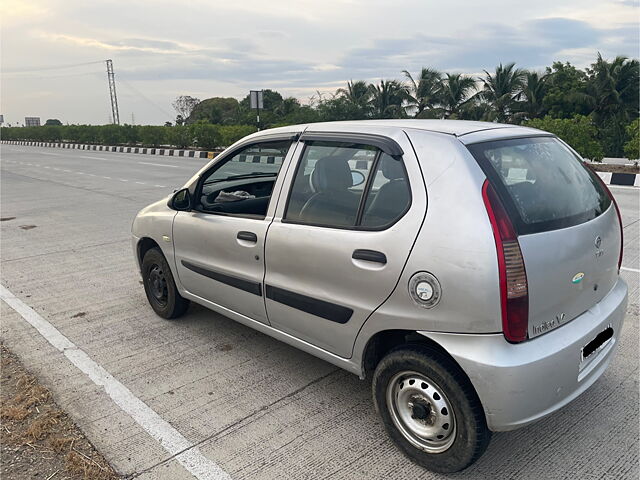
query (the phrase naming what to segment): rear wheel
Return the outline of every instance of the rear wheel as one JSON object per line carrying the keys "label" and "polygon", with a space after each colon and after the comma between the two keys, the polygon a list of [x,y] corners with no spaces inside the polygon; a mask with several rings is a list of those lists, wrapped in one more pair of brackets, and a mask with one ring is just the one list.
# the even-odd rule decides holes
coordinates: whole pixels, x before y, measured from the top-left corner
{"label": "rear wheel", "polygon": [[168,319],[176,318],[182,315],[187,309],[190,302],[186,299],[180,296],[167,261],[161,251],[157,248],[152,248],[145,253],[142,264],[142,275],[145,292],[150,305],[157,314],[162,317]]}
{"label": "rear wheel", "polygon": [[423,346],[404,346],[393,351],[381,360],[376,369],[373,380],[373,393],[375,405],[390,436],[403,453],[420,465],[432,471],[447,473],[459,471],[467,467],[477,460],[487,448],[491,437],[479,399],[466,376],[452,360],[437,350]]}

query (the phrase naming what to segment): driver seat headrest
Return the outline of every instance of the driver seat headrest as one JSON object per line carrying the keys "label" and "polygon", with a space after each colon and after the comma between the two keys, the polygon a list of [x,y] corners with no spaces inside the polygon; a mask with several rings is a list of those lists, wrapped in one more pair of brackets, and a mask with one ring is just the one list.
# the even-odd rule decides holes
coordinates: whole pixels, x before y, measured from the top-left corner
{"label": "driver seat headrest", "polygon": [[311,188],[316,192],[343,191],[347,190],[351,187],[353,182],[351,174],[351,170],[347,161],[338,157],[331,157],[327,156],[322,158],[317,161],[314,169],[310,177]]}

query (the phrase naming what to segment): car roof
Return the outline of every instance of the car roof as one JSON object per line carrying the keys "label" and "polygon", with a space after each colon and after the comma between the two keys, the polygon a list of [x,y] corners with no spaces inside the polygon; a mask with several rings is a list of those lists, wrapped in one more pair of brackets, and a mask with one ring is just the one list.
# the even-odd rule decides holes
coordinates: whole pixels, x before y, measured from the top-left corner
{"label": "car roof", "polygon": [[512,135],[519,131],[523,133],[532,133],[534,129],[523,127],[517,125],[488,122],[460,120],[411,119],[390,119],[386,120],[358,120],[327,122],[288,126],[271,129],[260,132],[266,134],[271,133],[298,132],[302,130],[308,130],[312,131],[319,126],[324,131],[333,126],[338,130],[342,126],[359,127],[374,126],[393,127],[405,129],[414,129],[440,133],[452,135],[458,137],[478,132],[493,130],[512,129],[508,134]]}

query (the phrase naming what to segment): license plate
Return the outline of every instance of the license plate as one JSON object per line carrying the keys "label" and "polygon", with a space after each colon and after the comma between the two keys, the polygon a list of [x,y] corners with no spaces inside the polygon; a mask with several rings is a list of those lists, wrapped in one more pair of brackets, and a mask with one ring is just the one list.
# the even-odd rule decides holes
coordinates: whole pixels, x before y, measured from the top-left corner
{"label": "license plate", "polygon": [[586,360],[593,356],[605,346],[611,339],[613,337],[614,331],[612,327],[608,326],[606,329],[597,334],[595,338],[585,345],[582,349],[582,361]]}

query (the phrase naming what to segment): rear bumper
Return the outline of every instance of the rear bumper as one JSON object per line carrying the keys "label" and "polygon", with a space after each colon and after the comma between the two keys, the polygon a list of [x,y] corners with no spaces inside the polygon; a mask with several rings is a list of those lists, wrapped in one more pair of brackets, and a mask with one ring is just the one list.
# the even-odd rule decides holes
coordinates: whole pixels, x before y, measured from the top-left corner
{"label": "rear bumper", "polygon": [[[467,335],[430,332],[418,332],[437,342],[451,354],[467,374],[474,386],[484,407],[488,425],[491,430],[502,431],[512,430],[534,422],[559,409],[577,397],[595,382],[606,369],[617,347],[627,305],[627,285],[620,277],[615,286],[604,299],[586,312],[565,325],[544,335],[520,344],[507,343],[502,334],[477,335]],[[582,348],[609,326],[613,327],[613,337],[586,359],[582,361]]]}

